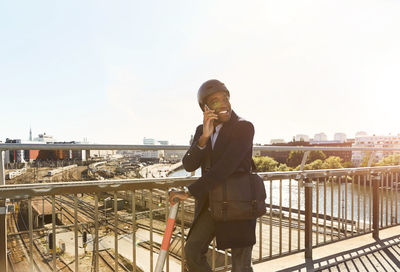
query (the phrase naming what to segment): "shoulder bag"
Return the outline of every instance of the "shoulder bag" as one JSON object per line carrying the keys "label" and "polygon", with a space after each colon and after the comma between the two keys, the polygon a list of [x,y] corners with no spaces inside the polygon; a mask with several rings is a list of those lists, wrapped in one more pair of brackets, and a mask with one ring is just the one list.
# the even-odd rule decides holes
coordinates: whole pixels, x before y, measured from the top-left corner
{"label": "shoulder bag", "polygon": [[[209,193],[209,205],[212,217],[217,221],[229,221],[255,219],[266,213],[266,206],[265,202],[266,198],[266,191],[264,185],[263,179],[256,173],[244,171],[242,172],[238,171],[229,177],[226,181],[214,188]],[[253,159],[252,162],[252,167],[255,171],[256,168]],[[206,163],[210,166],[210,159],[208,158]]]}

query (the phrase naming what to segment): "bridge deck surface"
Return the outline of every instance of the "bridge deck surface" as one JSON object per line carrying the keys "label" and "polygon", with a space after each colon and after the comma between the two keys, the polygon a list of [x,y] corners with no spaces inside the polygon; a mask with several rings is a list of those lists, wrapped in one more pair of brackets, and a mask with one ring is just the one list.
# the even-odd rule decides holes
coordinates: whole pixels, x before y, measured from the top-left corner
{"label": "bridge deck surface", "polygon": [[278,271],[371,271],[400,271],[400,226],[385,229],[380,231],[379,235],[380,239],[378,240],[373,239],[372,234],[368,234],[338,242],[316,248],[313,251],[313,259],[305,260],[303,252],[257,264],[253,268],[255,272]]}

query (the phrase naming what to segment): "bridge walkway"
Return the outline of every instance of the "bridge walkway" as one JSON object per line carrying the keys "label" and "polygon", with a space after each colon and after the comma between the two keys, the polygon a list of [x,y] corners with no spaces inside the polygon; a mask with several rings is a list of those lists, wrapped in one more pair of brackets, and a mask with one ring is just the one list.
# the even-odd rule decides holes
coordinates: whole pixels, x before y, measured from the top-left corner
{"label": "bridge walkway", "polygon": [[279,271],[279,272],[300,271],[369,271],[379,271],[392,272],[400,271],[400,225],[379,231],[380,240],[373,239],[372,234],[367,234],[327,245],[319,247],[313,249],[313,258],[305,261],[303,252],[254,265],[254,272]]}

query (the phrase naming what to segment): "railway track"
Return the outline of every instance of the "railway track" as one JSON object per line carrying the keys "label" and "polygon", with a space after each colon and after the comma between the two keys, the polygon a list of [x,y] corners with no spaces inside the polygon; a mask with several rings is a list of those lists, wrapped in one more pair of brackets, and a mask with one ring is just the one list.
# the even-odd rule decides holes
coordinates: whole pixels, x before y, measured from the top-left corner
{"label": "railway track", "polygon": [[[60,211],[67,213],[63,215],[71,224],[74,224],[74,219],[73,210],[71,213],[70,208],[75,209],[74,203],[66,200],[60,197],[55,200],[55,208]],[[102,262],[110,271],[114,271],[115,265],[115,257],[107,250],[102,250],[98,252],[100,258],[99,258]],[[85,213],[86,221],[90,220],[94,220],[94,216],[85,210],[79,208],[79,203],[78,205],[78,219],[79,217],[79,213]],[[122,269],[122,271],[131,271],[121,262],[121,258],[118,258],[119,269]],[[85,226],[82,227],[90,234],[90,229]],[[47,201],[51,202],[51,198],[46,198]],[[88,208],[87,205],[82,205],[86,208]],[[80,201],[81,205],[85,202]],[[60,203],[64,204],[62,207]],[[118,228],[122,231],[124,229]],[[81,230],[78,231],[82,234]]]}
{"label": "railway track", "polygon": [[9,266],[10,267],[8,267],[10,271],[15,272],[16,272],[15,267],[14,269],[14,264],[13,260],[12,260],[10,255],[8,254],[7,258]]}
{"label": "railway track", "polygon": [[[101,250],[103,251],[99,251],[99,256],[100,258],[106,265],[111,271],[116,271],[114,270],[115,266],[115,259],[113,255],[113,254],[110,253],[109,250]],[[118,260],[118,270],[119,272],[121,268],[122,270],[123,271],[131,271],[131,269],[127,268],[121,261],[119,257]]]}
{"label": "railway track", "polygon": [[[29,239],[29,233],[21,233],[21,232],[16,219],[15,214],[13,214],[12,219],[10,217],[9,223],[10,228],[17,231],[18,235],[14,238],[19,237],[19,239],[22,243],[23,247],[23,251],[25,256],[26,267],[30,267],[30,262],[28,261],[29,251],[29,245],[28,247]],[[32,242],[34,251],[32,252],[33,258],[32,260],[34,269],[37,271],[43,271],[43,267],[47,267],[49,271],[54,270],[49,262],[43,261],[44,265],[38,264],[37,260],[46,260],[47,256],[44,255],[40,246],[34,237]],[[57,259],[56,266],[59,267],[59,271],[73,271],[60,255]],[[25,229],[28,229],[24,220],[22,216],[19,216],[19,218],[23,224]],[[12,266],[14,267],[14,263]],[[14,271],[17,271],[14,269],[13,267]],[[9,262],[12,263],[14,262]]]}
{"label": "railway track", "polygon": [[[94,221],[94,204],[92,207],[92,205],[81,200],[78,203],[82,203],[80,207],[79,204],[78,205],[78,210],[79,208],[78,214],[81,213],[85,214],[88,219],[87,221],[92,222]],[[74,209],[73,197],[65,196],[63,196],[69,199],[71,199],[71,201],[70,201],[63,199],[58,198],[55,200],[60,201],[64,204],[63,209],[65,211],[73,218],[72,212],[67,210],[64,205],[66,205],[71,208]],[[114,213],[113,211],[108,211],[107,213],[111,218],[107,220],[109,222],[106,224],[113,228],[115,228],[115,225],[113,221]],[[119,218],[118,221],[125,224],[131,228],[132,224],[132,221],[123,218]],[[132,232],[121,227],[117,227],[118,231],[119,229],[119,234],[128,234]],[[137,223],[137,225],[141,228],[148,230],[151,228],[143,224]],[[153,231],[157,233],[161,234],[165,233],[161,230],[159,230],[154,228]],[[103,213],[103,217],[104,215],[104,211],[100,210],[99,209],[99,213]],[[72,220],[68,218],[68,219],[73,225],[73,220]],[[91,211],[87,211],[88,208]],[[107,219],[105,218],[105,216],[103,220]]]}
{"label": "railway track", "polygon": [[[8,241],[10,250],[10,254],[8,254],[9,263],[13,264],[11,265],[14,272],[15,271],[14,264],[18,264],[18,267],[22,266],[25,267],[29,267],[29,263],[28,259],[29,253],[29,249],[25,242],[22,234],[18,234],[18,235],[12,238],[14,239]],[[19,228],[16,221],[15,214],[12,214],[12,218],[11,216],[8,217],[7,224],[8,230],[14,232],[18,232]],[[37,263],[33,259],[33,264],[37,271],[39,271]]]}
{"label": "railway track", "polygon": [[[70,267],[64,260],[61,256],[57,256],[59,257],[56,257],[56,267],[60,268],[59,269],[59,271],[73,271]],[[38,244],[36,239],[33,239],[33,245],[36,250],[40,255],[40,257],[44,260],[46,260],[46,256],[43,253]],[[21,219],[25,228],[26,230],[27,228],[26,224],[25,222],[21,215],[20,217]],[[53,270],[52,265],[48,262],[45,263],[51,268],[51,272]],[[34,260],[36,258],[33,258],[33,262]],[[38,270],[36,271],[40,271],[42,270]],[[25,243],[24,243],[25,245],[27,244]],[[29,236],[28,239],[29,241]]]}
{"label": "railway track", "polygon": [[[62,211],[67,214],[62,215],[73,225],[74,220],[73,211],[74,207],[74,203],[73,196],[64,195],[64,196],[56,198],[56,209],[60,211],[60,203],[62,203]],[[78,214],[81,213],[85,214],[86,219],[92,222],[94,221],[94,205],[84,201],[79,200],[78,209],[79,209]],[[99,255],[100,259],[105,266],[110,269],[114,269],[115,265],[115,259],[113,255],[107,250],[100,250]],[[123,226],[117,226],[118,235],[132,235],[132,221],[127,219],[119,218],[119,223],[123,224]],[[108,211],[107,213],[113,219],[109,219],[107,225],[110,229],[114,229],[115,225],[113,220],[114,212]],[[150,226],[136,222],[137,227],[145,230],[150,231]],[[153,232],[160,235],[164,235],[164,231],[153,227]],[[141,243],[140,246],[147,249],[150,249],[149,242],[146,243]],[[119,259],[119,267],[124,271],[129,271],[120,263],[121,258],[117,258]],[[169,254],[178,260],[182,257],[171,253]],[[155,245],[153,251],[158,252],[160,246]],[[128,226],[128,230],[125,229],[126,226]],[[174,235],[174,237],[179,236],[181,235]],[[100,213],[104,211],[99,210]],[[91,232],[87,229],[88,233]]]}

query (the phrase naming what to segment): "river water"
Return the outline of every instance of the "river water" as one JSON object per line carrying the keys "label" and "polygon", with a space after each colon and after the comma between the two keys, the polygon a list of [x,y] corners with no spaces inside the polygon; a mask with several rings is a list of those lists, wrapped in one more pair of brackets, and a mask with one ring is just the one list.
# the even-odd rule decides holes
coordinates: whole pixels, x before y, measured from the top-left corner
{"label": "river water", "polygon": [[[180,169],[180,170],[172,172],[169,176],[170,177],[187,177],[191,175],[191,173],[184,170],[185,169]],[[195,173],[195,176],[200,176],[201,174],[201,168],[198,168]]]}
{"label": "river water", "polygon": [[[325,206],[327,216],[328,215],[338,216],[340,209],[340,217],[345,219],[345,205],[347,201],[347,219],[350,220],[353,212],[354,221],[357,221],[358,210],[360,214],[360,221],[364,222],[364,212],[366,223],[370,218],[370,203],[372,204],[371,192],[369,186],[363,186],[363,178],[358,186],[358,180],[357,178],[354,185],[351,181],[347,183],[347,195],[345,192],[345,183],[340,184],[327,182],[324,191],[324,183],[320,182],[317,187],[317,182],[314,182],[313,191],[313,212],[317,212],[316,201],[318,188],[318,213],[323,215]],[[300,210],[304,211],[304,186],[298,186],[299,182],[294,180],[283,179],[281,183],[279,180],[272,181],[272,204],[279,206],[280,202],[284,208],[290,206],[294,209],[298,209],[298,197],[300,194]],[[271,181],[264,181],[267,197],[266,203],[270,204],[271,196],[270,191]],[[190,176],[190,174],[183,169],[170,174],[169,177],[179,177]],[[379,195],[383,197],[383,220],[386,221],[386,191]],[[390,193],[388,193],[388,206],[389,218],[391,209]],[[395,213],[395,198],[397,193],[393,191],[393,213]],[[201,176],[201,171],[200,168],[196,170],[195,176]],[[282,199],[280,196],[280,187],[282,187]],[[326,189],[326,199],[324,203],[324,192]],[[398,194],[397,198],[400,202],[400,197]],[[397,212],[400,212],[400,204]],[[400,214],[397,216],[400,218]]]}

